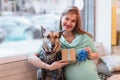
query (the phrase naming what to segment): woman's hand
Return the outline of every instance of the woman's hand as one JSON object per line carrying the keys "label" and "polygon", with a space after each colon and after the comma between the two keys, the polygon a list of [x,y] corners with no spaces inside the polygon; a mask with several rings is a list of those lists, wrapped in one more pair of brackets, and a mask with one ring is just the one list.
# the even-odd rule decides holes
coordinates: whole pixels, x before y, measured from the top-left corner
{"label": "woman's hand", "polygon": [[93,60],[94,59],[98,58],[98,53],[93,52],[95,53],[92,52],[90,47],[86,47],[85,49],[88,53],[88,57]]}
{"label": "woman's hand", "polygon": [[67,62],[60,61],[56,61],[54,62],[50,65],[48,67],[49,70],[55,70],[61,68],[69,63]]}
{"label": "woman's hand", "polygon": [[85,49],[88,53],[88,54],[89,59],[92,55],[92,52],[90,47],[86,47]]}

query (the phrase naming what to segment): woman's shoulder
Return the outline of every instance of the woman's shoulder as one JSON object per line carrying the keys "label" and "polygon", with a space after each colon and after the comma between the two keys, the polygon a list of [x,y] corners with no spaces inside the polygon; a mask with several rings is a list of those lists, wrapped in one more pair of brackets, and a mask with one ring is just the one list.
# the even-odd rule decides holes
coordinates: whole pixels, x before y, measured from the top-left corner
{"label": "woman's shoulder", "polygon": [[91,37],[87,34],[82,34],[86,37],[92,39],[92,37]]}
{"label": "woman's shoulder", "polygon": [[92,39],[89,35],[85,34],[77,34],[76,37],[79,37],[77,38],[87,41],[85,40],[89,41],[93,41],[93,37]]}
{"label": "woman's shoulder", "polygon": [[87,38],[91,38],[92,39],[88,34],[76,34],[76,36],[81,37]]}

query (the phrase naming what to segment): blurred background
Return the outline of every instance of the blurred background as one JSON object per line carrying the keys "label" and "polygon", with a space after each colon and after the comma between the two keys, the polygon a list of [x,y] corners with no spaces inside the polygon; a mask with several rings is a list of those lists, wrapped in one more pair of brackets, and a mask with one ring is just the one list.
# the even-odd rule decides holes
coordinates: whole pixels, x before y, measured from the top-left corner
{"label": "blurred background", "polygon": [[39,30],[40,26],[49,27],[57,29],[58,27],[59,20],[59,16],[62,10],[67,6],[72,5],[72,0],[69,0],[69,2],[66,0],[62,1],[62,2],[59,0],[0,0],[0,43],[4,42],[25,40],[30,39],[35,39],[40,38],[40,35]]}
{"label": "blurred background", "polygon": [[[81,11],[81,14],[83,22],[83,28],[90,32],[90,33],[94,35],[94,0],[91,0],[91,2],[87,0],[62,0],[64,1],[58,0],[0,0],[0,43],[15,41],[27,40],[32,39],[36,39],[41,38],[40,35],[40,26],[46,27],[47,28],[58,29],[59,23],[59,19],[62,11],[68,6],[74,5],[79,7]],[[92,26],[91,27],[89,30],[88,26]]]}

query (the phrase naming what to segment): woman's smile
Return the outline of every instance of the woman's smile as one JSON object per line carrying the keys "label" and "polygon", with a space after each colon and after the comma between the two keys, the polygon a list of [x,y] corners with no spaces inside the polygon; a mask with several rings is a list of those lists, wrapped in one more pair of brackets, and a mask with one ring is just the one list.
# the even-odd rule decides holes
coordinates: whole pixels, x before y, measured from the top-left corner
{"label": "woman's smile", "polygon": [[68,29],[72,28],[73,27],[67,24],[64,24],[65,28]]}

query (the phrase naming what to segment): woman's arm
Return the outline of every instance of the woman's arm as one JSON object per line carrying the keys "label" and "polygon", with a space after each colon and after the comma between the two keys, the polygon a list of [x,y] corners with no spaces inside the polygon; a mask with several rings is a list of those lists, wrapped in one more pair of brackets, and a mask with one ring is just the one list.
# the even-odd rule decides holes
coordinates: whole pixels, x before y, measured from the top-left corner
{"label": "woman's arm", "polygon": [[41,68],[47,68],[48,65],[46,64],[38,58],[38,54],[33,54],[28,57],[28,62],[32,63],[34,66]]}
{"label": "woman's arm", "polygon": [[33,64],[33,65],[37,67],[46,69],[50,70],[54,70],[62,67],[68,64],[68,62],[64,62],[64,63],[61,61],[56,61],[54,62],[50,65],[44,62],[38,58],[38,54],[33,54],[28,57],[28,61]]}

